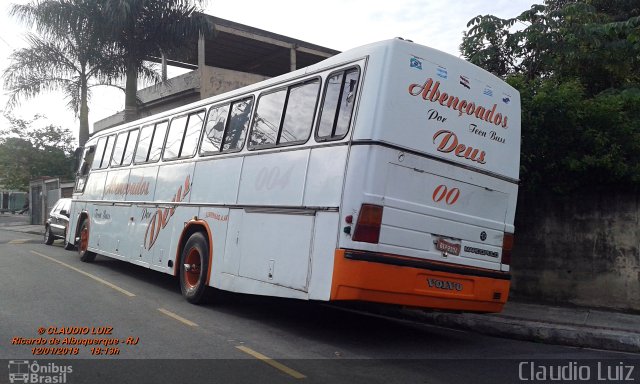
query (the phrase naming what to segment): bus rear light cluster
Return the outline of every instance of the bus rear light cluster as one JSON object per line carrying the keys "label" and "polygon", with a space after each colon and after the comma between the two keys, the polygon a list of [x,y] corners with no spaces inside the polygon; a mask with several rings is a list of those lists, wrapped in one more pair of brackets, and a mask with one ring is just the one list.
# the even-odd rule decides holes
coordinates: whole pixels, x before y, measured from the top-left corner
{"label": "bus rear light cluster", "polygon": [[514,234],[508,233],[504,233],[502,251],[501,263],[503,264],[510,265],[511,261],[512,250],[514,241]]}
{"label": "bus rear light cluster", "polygon": [[352,239],[354,241],[372,243],[376,245],[379,241],[380,232],[382,219],[383,207],[381,206],[370,204],[362,204],[357,221]]}

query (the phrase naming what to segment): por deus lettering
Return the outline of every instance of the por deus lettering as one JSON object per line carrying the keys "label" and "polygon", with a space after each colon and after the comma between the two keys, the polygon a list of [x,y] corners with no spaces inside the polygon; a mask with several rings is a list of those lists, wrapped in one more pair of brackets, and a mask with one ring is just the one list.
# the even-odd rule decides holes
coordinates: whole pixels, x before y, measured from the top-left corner
{"label": "por deus lettering", "polygon": [[422,84],[413,83],[409,86],[408,91],[412,96],[422,95],[423,100],[438,103],[443,106],[458,111],[459,116],[465,114],[490,123],[503,128],[508,128],[508,117],[499,112],[496,114],[497,104],[495,104],[490,108],[477,105],[472,101],[467,100],[439,91],[440,81],[433,82],[433,79],[429,78]]}
{"label": "por deus lettering", "polygon": [[[159,209],[151,216],[150,224],[147,228],[145,235],[145,241],[144,245],[147,250],[151,249],[155,243],[161,231],[169,222],[170,218],[174,215],[175,207],[171,208]],[[184,185],[179,187],[171,202],[182,202],[189,193],[191,184],[190,179],[190,175],[187,175]]]}
{"label": "por deus lettering", "polygon": [[437,150],[444,153],[449,153],[453,152],[456,156],[480,163],[481,164],[485,164],[485,152],[463,144],[459,143],[458,139],[455,133],[447,130],[440,130],[434,134],[433,141],[437,146]]}

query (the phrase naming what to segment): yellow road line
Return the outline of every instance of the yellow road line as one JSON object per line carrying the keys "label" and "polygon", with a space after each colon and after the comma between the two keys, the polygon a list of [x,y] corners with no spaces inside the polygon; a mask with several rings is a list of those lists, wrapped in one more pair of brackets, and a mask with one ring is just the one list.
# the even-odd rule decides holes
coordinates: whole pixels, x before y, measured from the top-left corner
{"label": "yellow road line", "polygon": [[111,288],[117,291],[130,297],[134,297],[136,295],[107,281],[89,273],[53,258],[32,250],[31,249],[31,253],[35,254],[73,270],[86,276]]}
{"label": "yellow road line", "polygon": [[243,346],[236,346],[236,348],[246,353],[287,374],[297,379],[303,379],[307,377],[301,373],[278,362],[262,354],[247,347]]}
{"label": "yellow road line", "polygon": [[158,308],[158,311],[168,316],[185,324],[189,326],[196,327],[199,325],[195,323],[176,314],[163,308]]}
{"label": "yellow road line", "polygon": [[23,244],[29,241],[31,239],[16,239],[9,241],[8,244]]}

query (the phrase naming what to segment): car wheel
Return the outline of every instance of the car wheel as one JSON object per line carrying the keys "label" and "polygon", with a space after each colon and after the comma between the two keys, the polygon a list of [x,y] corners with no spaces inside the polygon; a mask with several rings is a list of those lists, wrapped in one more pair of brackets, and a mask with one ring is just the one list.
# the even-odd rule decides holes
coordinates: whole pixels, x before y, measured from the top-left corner
{"label": "car wheel", "polygon": [[78,246],[78,251],[81,261],[86,262],[94,262],[96,255],[96,253],[88,250],[89,232],[89,227],[88,220],[84,220],[81,225],[80,236],[80,242]]}
{"label": "car wheel", "polygon": [[180,280],[182,293],[188,302],[195,304],[202,303],[206,287],[206,280],[209,267],[209,244],[202,233],[196,232],[190,236],[182,252],[180,266]]}
{"label": "car wheel", "polygon": [[50,226],[46,226],[45,228],[44,239],[44,243],[47,245],[51,245],[54,241],[54,237],[52,233],[51,234]]}

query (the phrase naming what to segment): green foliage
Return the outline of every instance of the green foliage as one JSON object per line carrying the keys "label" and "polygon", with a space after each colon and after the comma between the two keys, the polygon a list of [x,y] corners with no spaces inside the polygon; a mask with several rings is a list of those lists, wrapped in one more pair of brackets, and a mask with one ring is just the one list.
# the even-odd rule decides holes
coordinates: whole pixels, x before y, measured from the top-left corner
{"label": "green foliage", "polygon": [[465,58],[503,78],[520,91],[522,103],[522,134],[521,179],[524,188],[534,190],[541,188],[567,193],[581,188],[611,186],[636,187],[640,181],[640,165],[638,161],[640,150],[640,4],[633,0],[548,0],[542,5],[535,5],[515,18],[501,19],[490,15],[473,18],[468,24],[469,29],[464,35],[461,50]]}
{"label": "green foliage", "polygon": [[33,120],[24,120],[8,115],[4,116],[9,122],[9,128],[0,130],[0,182],[5,188],[15,190],[28,190],[29,181],[42,176],[60,177],[64,179],[72,179],[74,162],[73,151],[73,137],[70,130],[51,125],[39,126],[33,126],[42,120],[44,116],[35,116]]}

